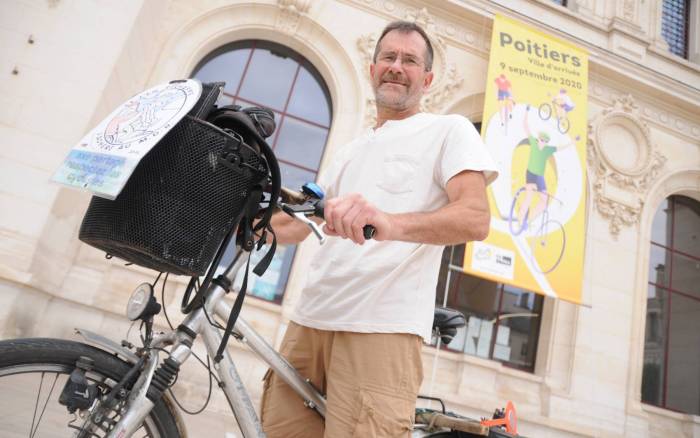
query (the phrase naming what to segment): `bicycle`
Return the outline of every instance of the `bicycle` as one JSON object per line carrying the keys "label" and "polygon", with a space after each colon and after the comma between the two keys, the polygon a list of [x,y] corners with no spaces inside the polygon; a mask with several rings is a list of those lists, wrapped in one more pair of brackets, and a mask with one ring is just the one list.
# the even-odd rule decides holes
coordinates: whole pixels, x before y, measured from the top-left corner
{"label": "bicycle", "polygon": [[[538,113],[539,117],[543,120],[547,120],[552,116],[553,112],[553,108],[556,108],[560,106],[554,98],[551,103],[547,102],[542,103],[538,108]],[[565,112],[564,116],[559,116],[557,113],[557,128],[561,134],[565,134],[569,131],[570,127],[570,122]]]}
{"label": "bicycle", "polygon": [[[323,194],[317,186],[307,183],[299,193],[281,187],[281,175],[273,151],[261,136],[269,137],[274,130],[274,119],[264,109],[216,108],[214,103],[223,84],[207,84],[198,103],[168,137],[168,146],[157,148],[141,163],[131,178],[142,178],[135,187],[126,186],[117,200],[143,198],[142,182],[157,186],[180,183],[157,174],[160,164],[185,148],[205,151],[194,159],[171,160],[176,171],[180,162],[188,169],[199,164],[194,183],[205,169],[222,177],[229,168],[244,176],[238,182],[252,185],[232,191],[241,211],[238,222],[224,216],[225,234],[206,263],[192,259],[175,258],[176,245],[168,243],[165,261],[149,258],[143,246],[131,254],[121,246],[115,246],[117,256],[151,268],[165,266],[154,282],[140,284],[128,299],[126,317],[133,322],[141,322],[141,347],[125,341],[118,343],[89,330],[77,329],[81,342],[47,338],[0,340],[0,394],[13,397],[12,410],[0,417],[0,433],[35,438],[61,430],[74,430],[74,437],[126,438],[134,435],[164,438],[186,437],[186,433],[178,408],[183,409],[171,391],[183,363],[194,357],[208,370],[210,398],[214,379],[224,393],[244,438],[260,438],[266,435],[226,345],[230,336],[246,345],[301,397],[299,402],[325,417],[326,403],[323,395],[242,318],[238,317],[245,294],[249,254],[266,242],[267,222],[274,210],[280,210],[306,224],[322,243],[325,237],[311,216],[323,217]],[[441,410],[417,410],[414,438],[471,436],[514,437],[511,414],[502,425],[497,411],[499,425],[490,425],[446,412],[443,404]],[[154,316],[163,310],[156,297],[155,289],[164,270],[168,272],[162,282],[161,302],[169,273],[180,270],[192,277],[183,298],[181,309],[185,319],[175,328],[165,312],[170,330],[154,332]],[[465,323],[465,316],[454,310],[437,308],[434,319],[435,334],[446,344]],[[91,214],[91,227],[100,214],[123,214],[110,201],[94,198],[85,217]],[[229,241],[237,246],[236,255],[219,276],[214,276]],[[192,352],[196,338],[202,338],[207,353],[206,362]],[[245,266],[246,275],[239,289],[234,286],[235,274]],[[187,129],[196,133],[197,149],[183,139],[189,139]],[[204,141],[211,141],[221,148],[215,153],[205,148]],[[223,299],[228,292],[238,293],[233,305]],[[365,238],[373,237],[373,227],[364,228]],[[204,227],[203,237],[211,237],[211,228]],[[183,191],[194,184],[190,183],[175,187]],[[150,203],[147,212],[151,215],[155,204]],[[185,203],[181,202],[172,207],[182,209]],[[173,212],[158,217],[168,219]],[[251,142],[259,147],[256,153]],[[187,230],[178,230],[178,237]]]}
{"label": "bicycle", "polygon": [[[138,348],[125,342],[119,344],[88,330],[76,329],[85,343],[55,339],[25,339],[0,341],[0,389],[20,385],[28,388],[38,384],[27,379],[34,373],[39,381],[36,397],[31,397],[34,407],[31,421],[27,420],[30,437],[36,436],[47,417],[52,425],[61,424],[67,408],[73,410],[75,417],[64,425],[78,431],[76,436],[126,437],[138,431],[149,437],[171,437],[186,436],[175,402],[169,390],[179,368],[192,354],[192,344],[198,336],[202,336],[209,357],[214,357],[222,337],[214,316],[225,320],[231,312],[231,305],[222,299],[230,290],[235,274],[246,263],[242,251],[210,287],[202,307],[188,314],[177,328],[145,338],[146,346]],[[325,416],[325,398],[260,336],[251,327],[243,318],[237,318],[232,337],[246,345],[302,397],[299,402]],[[417,424],[412,437],[482,436],[507,437],[515,436],[497,427],[485,427],[480,422],[446,412],[443,404],[441,410],[417,409]],[[244,437],[264,437],[262,427],[229,353],[226,349],[215,372]],[[129,319],[143,321],[149,332],[155,312],[159,311],[152,285],[145,283],[136,289],[127,306]],[[446,344],[466,322],[462,314],[451,309],[436,308],[434,323],[435,334]],[[316,224],[307,217],[312,214],[322,215],[322,201],[305,199],[303,204],[279,203],[282,209],[310,226],[316,235],[323,237]],[[21,383],[2,385],[9,376],[19,376]],[[283,189],[291,202],[299,202],[300,196]],[[53,392],[63,387],[58,401]],[[21,419],[10,414],[4,421]],[[159,355],[170,347],[163,361]],[[215,378],[208,366],[210,377]],[[13,423],[9,427],[20,427]]]}
{"label": "bicycle", "polygon": [[534,231],[529,234],[530,251],[529,255],[533,266],[542,274],[551,273],[559,264],[563,257],[566,246],[566,234],[563,225],[558,221],[549,218],[549,208],[551,199],[560,203],[562,202],[546,192],[537,192],[546,194],[545,207],[537,218],[529,222],[530,206],[525,212],[521,222],[518,218],[520,207],[526,188],[521,186],[514,196],[511,204],[509,220],[509,230],[513,236],[518,236],[534,225]]}

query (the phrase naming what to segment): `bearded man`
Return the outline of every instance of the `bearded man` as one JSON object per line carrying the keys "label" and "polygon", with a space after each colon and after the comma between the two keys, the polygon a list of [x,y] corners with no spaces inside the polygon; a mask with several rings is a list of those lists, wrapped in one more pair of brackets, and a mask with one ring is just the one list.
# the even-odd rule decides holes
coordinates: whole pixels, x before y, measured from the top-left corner
{"label": "bearded man", "polygon": [[[495,166],[473,125],[464,116],[421,113],[420,100],[432,83],[433,48],[426,32],[414,23],[400,21],[389,24],[380,35],[369,71],[376,100],[377,124],[335,153],[331,164],[323,171],[318,183],[326,192],[324,232],[332,237],[320,248],[309,268],[307,282],[281,345],[281,353],[327,397],[326,421],[303,405],[301,398],[274,374],[266,376],[262,405],[262,422],[268,437],[342,438],[347,437],[410,437],[416,398],[422,379],[421,343],[430,341],[437,281],[443,246],[485,239],[489,230],[490,215],[485,188],[496,176]],[[298,243],[308,236],[308,227],[284,215],[275,215],[272,224],[280,243]],[[369,224],[377,228],[373,240],[365,240],[362,227]]]}

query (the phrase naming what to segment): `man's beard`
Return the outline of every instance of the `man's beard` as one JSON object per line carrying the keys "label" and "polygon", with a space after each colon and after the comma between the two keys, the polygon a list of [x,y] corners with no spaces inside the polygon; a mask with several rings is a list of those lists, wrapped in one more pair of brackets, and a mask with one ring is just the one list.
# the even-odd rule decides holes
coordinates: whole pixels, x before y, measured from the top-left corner
{"label": "man's beard", "polygon": [[[421,98],[421,95],[418,91],[413,89],[410,84],[402,82],[404,89],[387,90],[385,87],[388,82],[385,81],[399,81],[399,78],[385,77],[379,85],[374,87],[374,92],[377,105],[399,111],[405,110],[413,106],[419,102]],[[392,86],[397,88],[397,85]]]}

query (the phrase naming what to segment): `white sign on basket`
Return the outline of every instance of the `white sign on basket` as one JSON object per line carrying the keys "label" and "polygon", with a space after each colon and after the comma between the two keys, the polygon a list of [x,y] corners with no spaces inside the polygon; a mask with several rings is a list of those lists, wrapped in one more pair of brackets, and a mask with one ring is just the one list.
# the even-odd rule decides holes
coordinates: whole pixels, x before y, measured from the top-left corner
{"label": "white sign on basket", "polygon": [[116,109],[81,140],[79,144],[73,147],[64,161],[53,177],[53,181],[73,187],[89,190],[97,196],[113,200],[121,191],[141,159],[193,108],[202,93],[202,85],[198,80],[189,79],[157,85],[131,98]]}

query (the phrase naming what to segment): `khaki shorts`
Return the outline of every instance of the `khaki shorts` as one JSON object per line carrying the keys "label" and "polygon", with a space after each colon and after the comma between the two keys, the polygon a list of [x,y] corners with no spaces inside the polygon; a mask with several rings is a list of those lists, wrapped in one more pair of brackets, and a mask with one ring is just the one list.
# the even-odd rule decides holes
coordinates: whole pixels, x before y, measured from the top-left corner
{"label": "khaki shorts", "polygon": [[416,398],[422,380],[421,337],[407,334],[337,332],[314,329],[298,325],[292,322],[287,329],[280,351],[295,368],[327,397],[326,424],[316,411],[305,407],[301,398],[274,373],[266,373],[261,410],[261,417],[264,429],[269,438],[336,438],[353,437],[362,438],[409,437],[412,430]]}

